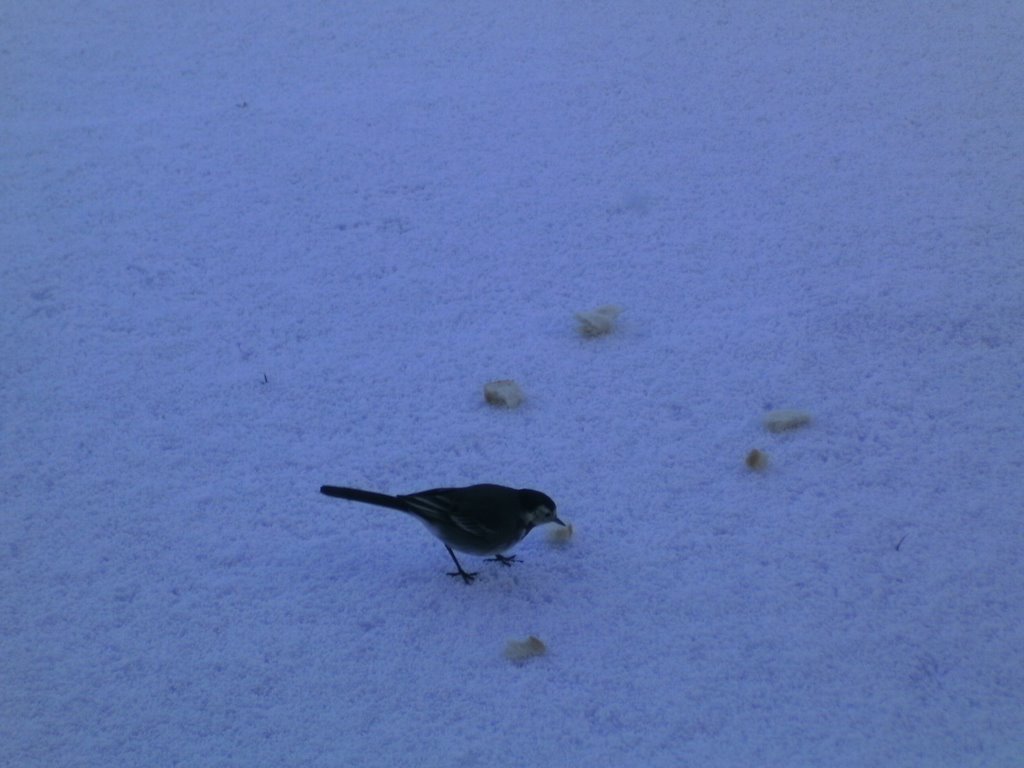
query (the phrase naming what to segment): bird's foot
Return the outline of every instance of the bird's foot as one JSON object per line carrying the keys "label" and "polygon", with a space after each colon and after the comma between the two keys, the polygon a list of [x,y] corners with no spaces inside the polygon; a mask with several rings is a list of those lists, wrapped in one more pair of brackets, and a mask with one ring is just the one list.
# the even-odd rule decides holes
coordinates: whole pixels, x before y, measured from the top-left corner
{"label": "bird's foot", "polygon": [[497,562],[509,568],[514,563],[518,563],[523,562],[518,559],[516,555],[506,556],[498,554],[491,558],[487,558],[487,561]]}
{"label": "bird's foot", "polygon": [[477,572],[468,572],[460,568],[458,571],[452,572],[448,572],[447,575],[454,577],[461,577],[466,584],[472,584],[477,575]]}

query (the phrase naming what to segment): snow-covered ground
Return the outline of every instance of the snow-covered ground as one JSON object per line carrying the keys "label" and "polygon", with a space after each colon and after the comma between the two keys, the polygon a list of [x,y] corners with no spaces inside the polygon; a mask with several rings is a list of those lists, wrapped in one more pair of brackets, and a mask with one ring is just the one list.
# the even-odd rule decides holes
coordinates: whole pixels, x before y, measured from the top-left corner
{"label": "snow-covered ground", "polygon": [[[1024,763],[1024,12],[1021,2],[382,2],[367,3],[7,3],[0,12],[0,758],[3,766],[1018,766]],[[471,587],[444,576],[451,564],[440,544],[402,514],[321,497],[322,482],[400,493],[484,481],[540,488],[555,498],[576,536],[559,549],[538,529],[517,550],[524,563],[510,569],[464,557],[482,575]],[[613,335],[584,340],[572,314],[611,302],[625,308]],[[515,378],[528,397],[521,409],[500,412],[482,401],[484,382]],[[809,427],[776,436],[760,426],[766,410],[791,407],[812,413]],[[534,634],[548,654],[516,666],[502,655],[507,641]],[[771,457],[766,472],[748,472],[742,458],[756,446]]]}

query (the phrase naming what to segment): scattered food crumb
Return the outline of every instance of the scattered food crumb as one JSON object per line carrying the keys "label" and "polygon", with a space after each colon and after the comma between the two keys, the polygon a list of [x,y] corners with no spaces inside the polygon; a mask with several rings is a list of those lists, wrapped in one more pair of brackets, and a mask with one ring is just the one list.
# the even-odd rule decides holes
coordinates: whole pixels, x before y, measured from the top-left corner
{"label": "scattered food crumb", "polygon": [[505,656],[511,661],[515,663],[522,663],[532,658],[544,655],[547,649],[544,643],[538,638],[531,635],[525,640],[512,640],[507,643],[505,650]]}
{"label": "scattered food crumb", "polygon": [[562,546],[567,544],[572,538],[574,532],[572,523],[567,523],[563,526],[549,526],[547,538],[551,544]]}
{"label": "scattered food crumb", "polygon": [[768,455],[759,449],[753,449],[746,455],[745,463],[748,468],[753,471],[762,471],[768,467]]}
{"label": "scattered food crumb", "polygon": [[487,403],[498,407],[513,408],[518,407],[525,399],[523,392],[516,382],[511,380],[498,380],[489,382],[484,386],[484,396]]}
{"label": "scattered food crumb", "polygon": [[766,429],[773,433],[777,433],[798,428],[809,424],[811,420],[811,415],[803,411],[797,410],[784,409],[771,411],[766,414],[763,422]]}
{"label": "scattered food crumb", "polygon": [[606,305],[587,312],[579,312],[574,315],[579,323],[579,332],[585,337],[594,337],[608,334],[614,329],[615,321],[622,311],[621,307],[614,305]]}

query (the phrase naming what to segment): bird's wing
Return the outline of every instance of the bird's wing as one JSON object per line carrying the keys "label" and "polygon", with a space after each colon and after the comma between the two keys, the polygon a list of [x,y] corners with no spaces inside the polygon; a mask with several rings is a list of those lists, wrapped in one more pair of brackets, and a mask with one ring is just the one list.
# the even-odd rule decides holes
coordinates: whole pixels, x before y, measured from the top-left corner
{"label": "bird's wing", "polygon": [[442,495],[436,495],[428,492],[424,493],[404,495],[399,498],[407,505],[409,511],[431,521],[443,519],[450,515],[454,506],[450,499]]}
{"label": "bird's wing", "polygon": [[436,524],[451,524],[474,536],[485,536],[495,533],[498,529],[488,525],[479,515],[466,513],[449,489],[438,489],[434,491],[429,491],[402,496],[402,500],[408,505],[409,510],[428,522]]}
{"label": "bird's wing", "polygon": [[476,536],[489,537],[499,532],[499,529],[487,525],[476,516],[472,516],[456,513],[451,514],[450,519],[453,524],[470,534]]}

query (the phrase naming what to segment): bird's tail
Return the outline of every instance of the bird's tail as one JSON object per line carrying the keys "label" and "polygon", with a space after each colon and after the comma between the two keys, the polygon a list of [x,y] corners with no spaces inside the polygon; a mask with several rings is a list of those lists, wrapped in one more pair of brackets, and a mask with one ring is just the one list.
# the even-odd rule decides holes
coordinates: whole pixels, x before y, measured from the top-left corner
{"label": "bird's tail", "polygon": [[399,498],[389,495],[358,489],[326,485],[320,487],[320,493],[328,496],[350,500],[408,512],[409,508],[407,504]]}

